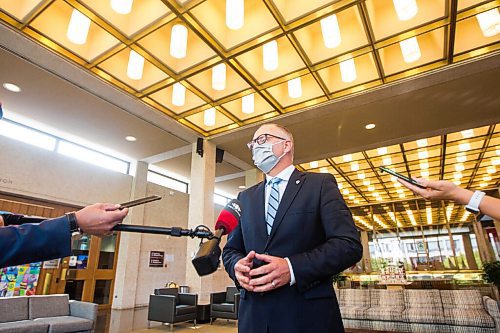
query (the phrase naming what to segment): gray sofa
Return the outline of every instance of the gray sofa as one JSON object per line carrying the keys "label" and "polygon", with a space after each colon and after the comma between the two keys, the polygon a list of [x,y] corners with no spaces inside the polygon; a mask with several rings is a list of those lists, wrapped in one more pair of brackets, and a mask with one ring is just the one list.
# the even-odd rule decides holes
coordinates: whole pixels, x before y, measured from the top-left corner
{"label": "gray sofa", "polygon": [[42,332],[46,333],[67,332],[94,332],[98,308],[97,304],[77,301],[70,301],[68,295],[38,295],[36,296],[29,296],[0,298],[0,332],[6,332],[10,333],[25,332],[35,333]]}
{"label": "gray sofa", "polygon": [[486,296],[481,296],[479,290],[395,290],[373,289],[369,290],[363,289],[339,289],[337,295],[345,328],[388,331],[405,332],[440,333],[500,333],[500,312],[496,301]]}

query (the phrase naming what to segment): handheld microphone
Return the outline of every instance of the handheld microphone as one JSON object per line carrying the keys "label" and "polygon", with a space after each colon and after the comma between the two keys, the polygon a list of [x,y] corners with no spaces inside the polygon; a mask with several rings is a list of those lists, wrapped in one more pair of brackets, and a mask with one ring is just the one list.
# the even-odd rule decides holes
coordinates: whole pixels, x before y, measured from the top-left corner
{"label": "handheld microphone", "polygon": [[224,207],[216,221],[215,227],[214,238],[201,244],[197,252],[192,260],[193,265],[200,276],[208,275],[216,271],[219,264],[221,254],[220,243],[222,236],[230,233],[239,223],[241,216],[241,204],[238,200],[233,199]]}

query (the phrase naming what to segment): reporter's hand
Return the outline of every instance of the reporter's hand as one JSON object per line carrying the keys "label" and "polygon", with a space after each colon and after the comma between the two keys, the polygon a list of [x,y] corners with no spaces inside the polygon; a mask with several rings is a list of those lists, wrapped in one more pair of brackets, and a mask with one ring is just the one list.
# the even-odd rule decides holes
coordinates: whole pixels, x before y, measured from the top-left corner
{"label": "reporter's hand", "polygon": [[253,266],[253,260],[255,257],[255,251],[250,251],[247,256],[241,259],[236,263],[234,267],[236,279],[237,279],[240,286],[247,290],[252,291],[253,287],[249,284],[251,278],[249,273]]}
{"label": "reporter's hand", "polygon": [[83,232],[93,235],[100,236],[110,235],[114,226],[123,220],[128,213],[128,209],[119,210],[117,209],[121,206],[117,204],[101,203],[97,203],[86,207],[76,212],[75,213],[78,225]]}
{"label": "reporter's hand", "polygon": [[459,187],[453,183],[448,181],[441,180],[435,181],[428,180],[423,178],[415,178],[416,181],[426,188],[420,188],[399,178],[398,180],[400,183],[409,189],[414,193],[419,195],[428,200],[452,200],[460,204],[467,204],[472,196],[472,191],[467,190]]}
{"label": "reporter's hand", "polygon": [[253,292],[266,292],[290,283],[291,279],[291,275],[287,261],[284,258],[260,254],[255,254],[255,258],[267,263],[267,264],[261,266],[250,271],[250,276],[254,277],[255,276],[264,275],[259,277],[253,278],[250,280],[250,284],[253,288]]}
{"label": "reporter's hand", "polygon": [[0,215],[0,227],[4,226],[4,223],[3,216]]}

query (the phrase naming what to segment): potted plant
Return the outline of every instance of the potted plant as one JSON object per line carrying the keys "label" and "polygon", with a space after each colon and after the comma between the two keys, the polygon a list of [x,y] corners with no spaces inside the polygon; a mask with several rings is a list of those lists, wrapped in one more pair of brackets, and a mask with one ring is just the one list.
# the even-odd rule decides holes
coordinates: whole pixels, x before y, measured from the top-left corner
{"label": "potted plant", "polygon": [[484,280],[490,283],[493,283],[496,287],[500,289],[500,261],[492,261],[494,262],[485,263],[483,266],[483,273],[484,271],[483,278]]}

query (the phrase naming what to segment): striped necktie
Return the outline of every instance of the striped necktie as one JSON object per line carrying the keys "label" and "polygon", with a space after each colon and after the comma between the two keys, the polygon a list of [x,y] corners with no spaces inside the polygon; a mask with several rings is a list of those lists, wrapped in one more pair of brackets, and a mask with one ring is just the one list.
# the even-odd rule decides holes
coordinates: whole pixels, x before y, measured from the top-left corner
{"label": "striped necktie", "polygon": [[270,235],[279,204],[280,199],[279,190],[279,183],[283,180],[276,177],[270,180],[271,188],[269,196],[267,213],[266,218],[267,229],[268,235]]}

